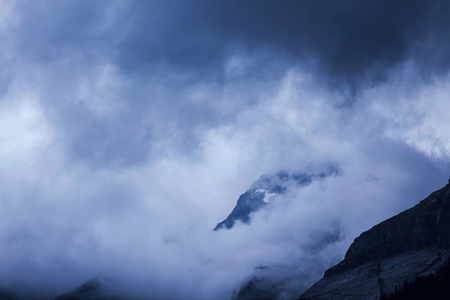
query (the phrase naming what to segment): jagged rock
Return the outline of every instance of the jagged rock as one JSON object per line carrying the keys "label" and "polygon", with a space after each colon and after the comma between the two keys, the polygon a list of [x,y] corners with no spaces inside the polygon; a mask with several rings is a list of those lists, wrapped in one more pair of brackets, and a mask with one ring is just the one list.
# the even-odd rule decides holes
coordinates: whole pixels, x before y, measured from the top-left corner
{"label": "jagged rock", "polygon": [[275,174],[269,174],[263,175],[243,194],[239,198],[235,207],[225,220],[219,223],[213,230],[216,230],[224,228],[228,229],[232,228],[237,221],[249,224],[250,220],[250,214],[256,212],[269,204],[269,202],[277,196],[285,193],[289,185],[292,185],[300,187],[308,185],[315,180],[323,179],[331,175],[337,174],[337,169],[330,167],[325,172],[313,173],[292,173],[285,171],[281,171]]}
{"label": "jagged rock", "polygon": [[406,281],[410,281],[418,277],[432,273],[445,264],[449,256],[450,242],[450,184],[435,192],[415,206],[373,227],[356,238],[347,252],[343,261],[327,270],[323,278],[304,293],[299,299],[379,299],[381,295],[385,295],[394,291],[396,287]]}

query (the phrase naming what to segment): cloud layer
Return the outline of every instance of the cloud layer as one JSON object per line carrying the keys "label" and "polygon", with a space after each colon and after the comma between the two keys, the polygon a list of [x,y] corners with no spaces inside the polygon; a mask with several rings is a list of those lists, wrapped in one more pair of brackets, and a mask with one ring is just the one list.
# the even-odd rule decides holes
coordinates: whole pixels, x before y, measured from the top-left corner
{"label": "cloud layer", "polygon": [[[341,259],[350,242],[362,231],[412,205],[446,183],[450,168],[449,91],[447,19],[448,4],[441,1],[414,1],[410,3],[343,1],[233,1],[223,2],[194,0],[133,2],[101,1],[1,2],[0,44],[0,265],[0,287],[50,298],[68,290],[95,276],[115,276],[139,297],[161,299],[229,299],[259,266],[295,266],[293,273],[299,280],[292,293],[300,292],[322,275],[324,269]],[[260,175],[281,170],[301,171],[326,164],[338,165],[342,174],[299,190],[294,188],[270,210],[253,215],[251,226],[241,225],[229,231],[212,232],[213,227],[231,211],[237,199]],[[340,230],[341,240],[317,252],[310,250],[324,232]]]}

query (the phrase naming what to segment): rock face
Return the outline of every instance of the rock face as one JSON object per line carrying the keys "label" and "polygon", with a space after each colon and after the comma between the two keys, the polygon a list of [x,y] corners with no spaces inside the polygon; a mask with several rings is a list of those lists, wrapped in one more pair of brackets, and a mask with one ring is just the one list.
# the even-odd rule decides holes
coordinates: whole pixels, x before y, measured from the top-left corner
{"label": "rock face", "polygon": [[240,196],[235,207],[225,220],[219,223],[213,230],[224,229],[231,229],[237,221],[238,221],[248,224],[250,221],[250,214],[256,212],[266,206],[279,195],[285,194],[288,186],[293,185],[299,187],[309,185],[312,181],[322,179],[323,179],[338,172],[333,168],[329,168],[326,172],[312,173],[292,173],[285,171],[281,171],[275,174],[271,174],[263,175],[254,183],[250,187],[245,193]]}
{"label": "rock face", "polygon": [[391,293],[405,281],[410,281],[417,277],[433,273],[440,267],[446,263],[450,255],[450,183],[447,186],[435,192],[415,206],[373,227],[356,238],[348,250],[343,261],[327,270],[323,278],[303,294],[299,299],[378,299],[383,295]]}

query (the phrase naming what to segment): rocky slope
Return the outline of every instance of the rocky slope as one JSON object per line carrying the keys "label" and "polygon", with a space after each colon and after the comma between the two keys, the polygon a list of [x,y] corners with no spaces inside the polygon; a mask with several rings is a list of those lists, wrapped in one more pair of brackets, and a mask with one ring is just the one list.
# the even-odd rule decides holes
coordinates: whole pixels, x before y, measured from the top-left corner
{"label": "rocky slope", "polygon": [[450,183],[443,188],[435,192],[415,206],[373,227],[356,238],[348,250],[343,261],[327,270],[323,278],[304,293],[299,299],[378,299],[383,295],[389,294],[406,281],[410,281],[418,277],[432,273],[447,262],[450,255]]}
{"label": "rocky slope", "polygon": [[323,179],[331,175],[335,175],[337,173],[336,169],[330,167],[326,171],[316,173],[312,172],[292,173],[294,172],[281,171],[275,174],[269,174],[263,175],[255,182],[254,182],[246,192],[240,196],[235,207],[225,220],[219,223],[214,229],[215,230],[226,228],[227,229],[231,229],[235,223],[239,221],[248,224],[250,221],[250,215],[265,207],[278,196],[284,194],[289,186],[301,187],[309,185],[312,181]]}

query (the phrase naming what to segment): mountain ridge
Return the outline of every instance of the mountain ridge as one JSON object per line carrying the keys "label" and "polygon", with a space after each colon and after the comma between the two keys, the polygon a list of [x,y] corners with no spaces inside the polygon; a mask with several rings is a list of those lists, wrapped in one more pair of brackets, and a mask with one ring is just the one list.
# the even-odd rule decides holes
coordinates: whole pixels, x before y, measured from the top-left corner
{"label": "mountain ridge", "polygon": [[434,272],[445,263],[450,256],[450,182],[446,186],[432,193],[413,207],[402,212],[374,226],[357,237],[349,248],[344,258],[341,262],[325,271],[324,277],[301,295],[299,299],[315,300],[332,298],[343,299],[378,299],[382,296],[391,293],[400,285],[405,282]]}
{"label": "mountain ridge", "polygon": [[338,174],[338,170],[332,167],[328,167],[327,170],[319,172],[291,172],[284,170],[282,170],[274,174],[265,174],[259,177],[259,179],[255,181],[245,193],[241,194],[237,201],[236,205],[226,219],[217,224],[213,231],[216,231],[220,229],[231,229],[237,221],[249,225],[251,213],[255,213],[268,205],[272,199],[285,193],[289,185],[294,185],[300,187],[304,187],[316,180],[323,180],[329,176]]}

